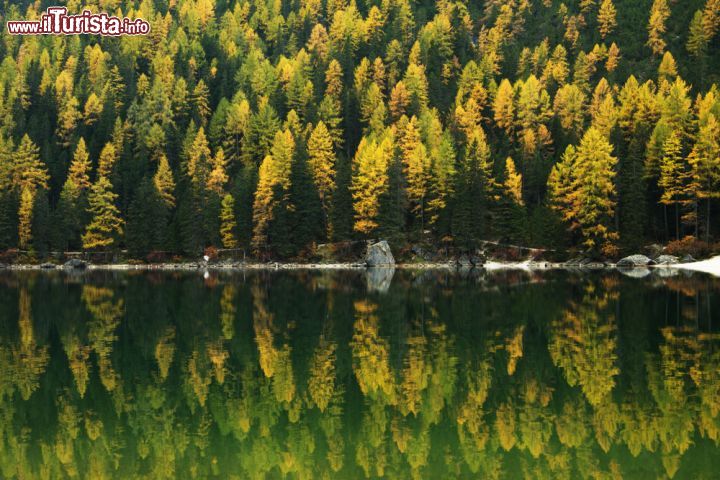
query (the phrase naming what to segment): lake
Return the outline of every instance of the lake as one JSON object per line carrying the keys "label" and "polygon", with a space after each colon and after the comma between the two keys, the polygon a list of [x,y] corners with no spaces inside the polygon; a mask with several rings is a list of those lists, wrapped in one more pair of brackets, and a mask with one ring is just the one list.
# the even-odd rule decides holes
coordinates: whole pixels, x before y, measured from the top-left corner
{"label": "lake", "polygon": [[371,272],[265,271],[224,273],[22,272],[0,274],[0,476],[4,478],[274,478],[337,479],[592,478],[718,478],[720,465],[720,278],[661,271],[644,278],[632,278],[616,272],[581,273],[565,271],[436,272],[375,270]]}

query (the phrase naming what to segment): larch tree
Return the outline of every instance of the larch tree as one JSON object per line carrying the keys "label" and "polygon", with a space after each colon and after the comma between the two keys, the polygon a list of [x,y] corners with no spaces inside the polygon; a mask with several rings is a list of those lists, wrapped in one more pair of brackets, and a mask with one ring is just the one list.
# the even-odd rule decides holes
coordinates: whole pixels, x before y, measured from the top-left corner
{"label": "larch tree", "polygon": [[663,144],[663,154],[660,165],[660,174],[658,185],[662,190],[660,202],[666,205],[674,204],[675,208],[675,219],[676,239],[680,240],[680,217],[679,208],[680,204],[687,200],[688,188],[688,175],[683,154],[682,137],[678,130],[674,130]]}
{"label": "larch tree", "polygon": [[61,191],[57,209],[55,213],[56,225],[56,235],[55,242],[58,248],[63,250],[80,238],[82,232],[84,212],[87,201],[87,192],[91,186],[90,177],[91,163],[84,139],[81,137],[75,150],[68,172],[68,176]]}
{"label": "larch tree", "polygon": [[92,165],[91,164],[89,156],[84,138],[81,137],[78,142],[68,172],[68,180],[73,182],[81,191],[89,188],[91,184],[89,174]]}
{"label": "larch tree", "polygon": [[171,208],[175,206],[175,199],[174,195],[175,185],[174,176],[166,156],[163,153],[159,158],[156,172],[153,178],[153,183],[158,194],[168,208]]}
{"label": "larch tree", "polygon": [[332,224],[330,214],[330,208],[332,204],[332,198],[336,183],[336,169],[335,171],[336,158],[333,147],[332,138],[324,122],[320,121],[313,130],[308,141],[308,163],[313,179],[314,184],[320,199],[323,211],[323,215],[326,225],[327,238],[332,238]]}
{"label": "larch tree", "polygon": [[287,193],[290,187],[290,176],[296,145],[292,134],[288,129],[276,132],[271,154],[264,159],[260,167],[258,175],[258,181],[253,208],[253,221],[254,225],[252,242],[254,251],[259,252],[268,247],[268,234],[271,223],[276,218],[279,209],[286,201]]}
{"label": "larch tree", "polygon": [[508,135],[512,135],[515,123],[514,97],[515,93],[512,85],[509,80],[503,79],[499,86],[493,103],[494,119],[497,126],[505,131]]}
{"label": "larch tree", "polygon": [[614,217],[616,204],[614,179],[617,160],[612,154],[613,147],[597,129],[591,127],[585,134],[578,148],[568,147],[561,162],[554,167],[549,178],[548,183],[553,207],[559,210],[563,218],[569,225],[571,231],[578,231],[583,238],[583,243],[591,252],[612,255],[615,251],[614,243],[618,237],[614,229]]}
{"label": "larch tree", "polygon": [[505,179],[503,183],[503,186],[506,193],[515,203],[522,206],[524,204],[522,192],[522,175],[518,173],[512,158],[508,157],[505,164]]}
{"label": "larch tree", "polygon": [[[713,114],[709,114],[705,124],[701,126],[697,134],[695,144],[688,159],[692,177],[690,189],[694,194],[697,202],[704,199],[706,203],[706,239],[709,240],[711,227],[711,204],[714,199],[720,198],[720,123]],[[696,222],[700,216],[696,214]]]}
{"label": "larch tree", "polygon": [[89,212],[92,218],[82,237],[83,248],[89,250],[100,250],[117,245],[119,238],[123,233],[123,222],[119,210],[115,204],[118,197],[113,191],[113,186],[105,176],[100,176],[91,188],[89,199]]}
{"label": "larch tree", "polygon": [[667,0],[654,0],[650,13],[648,25],[648,38],[647,45],[655,55],[661,55],[665,51],[666,43],[663,37],[666,31],[666,22],[670,14],[670,10],[668,6]]}
{"label": "larch tree", "polygon": [[211,165],[213,160],[207,138],[205,134],[204,127],[200,127],[189,149],[187,156],[187,174],[196,187],[204,188],[206,187]]}
{"label": "larch tree", "polygon": [[117,161],[118,157],[116,149],[113,143],[111,141],[105,145],[101,151],[98,163],[97,173],[99,177],[109,177],[112,173],[114,167]]}
{"label": "larch tree", "polygon": [[207,189],[218,195],[222,195],[224,191],[225,186],[228,181],[228,176],[226,171],[227,165],[227,161],[223,149],[219,148],[215,155],[211,159],[211,169],[208,178],[207,185]]}
{"label": "larch tree", "polygon": [[237,228],[237,224],[234,207],[235,203],[232,194],[227,194],[222,198],[220,218],[220,234],[223,247],[227,249],[236,249],[239,245],[236,232]]}
{"label": "larch tree", "polygon": [[616,9],[612,1],[613,0],[603,0],[598,12],[598,23],[600,35],[604,39],[613,31],[617,24],[616,19]]}
{"label": "larch tree", "polygon": [[425,209],[430,179],[431,161],[426,148],[420,137],[420,132],[417,125],[417,118],[413,116],[400,134],[399,143],[402,154],[403,173],[407,184],[406,190],[411,212],[420,222],[420,233],[424,232],[425,222]]}
{"label": "larch tree", "polygon": [[49,176],[46,168],[40,159],[39,149],[26,133],[22,138],[14,156],[15,165],[11,167],[15,172],[12,186],[20,192],[20,203],[18,213],[18,244],[21,249],[26,249],[30,247],[32,239],[32,217],[36,193],[39,188],[47,188]]}
{"label": "larch tree", "polygon": [[351,188],[355,215],[354,230],[365,235],[369,235],[379,227],[378,218],[380,211],[382,196],[388,191],[389,185],[388,168],[393,158],[394,146],[394,139],[392,134],[386,131],[380,139],[363,137],[357,150],[353,163],[353,172]]}

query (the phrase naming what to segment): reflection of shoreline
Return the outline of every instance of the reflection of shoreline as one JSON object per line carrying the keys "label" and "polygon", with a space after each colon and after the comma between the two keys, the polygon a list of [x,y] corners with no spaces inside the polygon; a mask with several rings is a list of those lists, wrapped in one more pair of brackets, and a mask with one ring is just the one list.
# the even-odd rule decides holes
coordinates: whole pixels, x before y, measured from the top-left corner
{"label": "reflection of shoreline", "polygon": [[[563,271],[574,272],[619,271],[628,276],[642,278],[655,271],[660,276],[669,276],[683,270],[687,274],[694,272],[704,273],[720,277],[720,256],[708,260],[685,264],[669,265],[656,265],[639,268],[619,268],[614,265],[592,264],[585,266],[572,265],[564,263],[536,262],[503,262],[491,261],[480,267],[462,267],[453,262],[439,263],[399,263],[391,267],[398,270],[421,271],[466,272],[471,271],[492,273],[506,271],[521,271],[530,273],[548,271]],[[231,272],[254,271],[369,271],[373,269],[362,263],[225,263],[187,262],[183,263],[147,264],[89,264],[85,270],[66,269],[62,265],[12,264],[3,266],[0,271],[65,271],[80,272],[93,270],[98,271],[220,271]]]}

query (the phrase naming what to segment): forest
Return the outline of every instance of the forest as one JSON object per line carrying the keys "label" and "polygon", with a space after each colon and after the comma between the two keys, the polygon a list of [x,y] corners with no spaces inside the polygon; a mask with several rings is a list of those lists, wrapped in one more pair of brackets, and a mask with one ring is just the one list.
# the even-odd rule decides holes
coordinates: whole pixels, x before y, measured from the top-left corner
{"label": "forest", "polygon": [[[163,255],[194,257],[209,247],[246,250],[257,258],[313,258],[319,244],[384,238],[395,248],[418,244],[469,252],[482,240],[497,240],[613,259],[651,243],[718,241],[720,223],[720,0],[88,0],[69,0],[68,12],[110,12],[151,22],[151,32],[144,36],[14,36],[3,32],[0,42],[0,250],[19,252],[35,259],[57,251],[122,252],[140,260]],[[52,3],[0,0],[0,22],[37,18]]]}

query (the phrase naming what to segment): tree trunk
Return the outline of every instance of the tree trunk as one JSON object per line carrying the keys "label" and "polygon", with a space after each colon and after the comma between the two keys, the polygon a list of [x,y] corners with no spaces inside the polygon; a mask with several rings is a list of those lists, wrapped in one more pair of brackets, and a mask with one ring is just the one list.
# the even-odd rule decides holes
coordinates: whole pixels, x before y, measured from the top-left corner
{"label": "tree trunk", "polygon": [[711,214],[711,199],[709,196],[707,199],[707,209],[706,230],[706,242],[708,242],[709,244],[710,238],[710,234],[711,222],[710,218]]}
{"label": "tree trunk", "polygon": [[675,203],[676,223],[676,240],[680,240],[680,232],[679,211],[679,202]]}

